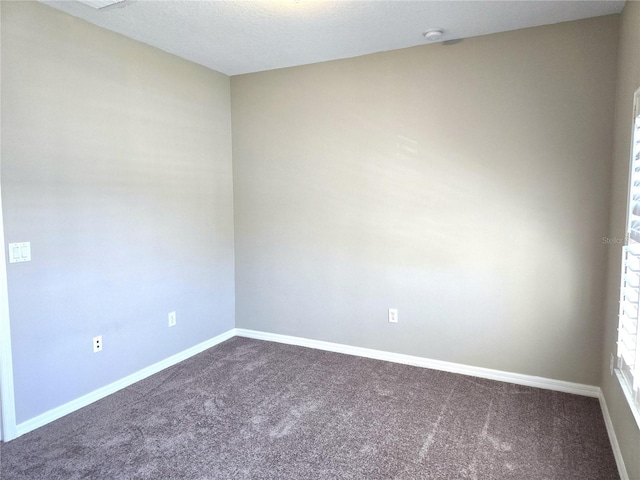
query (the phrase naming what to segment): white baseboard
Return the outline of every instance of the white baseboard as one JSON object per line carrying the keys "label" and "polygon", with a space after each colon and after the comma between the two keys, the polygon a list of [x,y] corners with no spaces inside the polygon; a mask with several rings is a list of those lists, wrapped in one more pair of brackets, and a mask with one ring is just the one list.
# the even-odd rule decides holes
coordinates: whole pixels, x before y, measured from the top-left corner
{"label": "white baseboard", "polygon": [[235,333],[234,328],[226,332],[169,357],[123,378],[67,403],[53,409],[17,425],[16,429],[17,437],[47,424],[77,410],[135,383],[206,350],[233,337]]}
{"label": "white baseboard", "polygon": [[[244,329],[235,328],[165,359],[128,376],[17,425],[15,430],[17,437],[49,423],[148,377],[235,336],[251,338],[306,347],[427,368],[528,386],[599,398],[601,394],[599,387],[478,367],[408,355],[303,338]],[[621,459],[618,446],[612,442],[615,454],[617,447],[616,459],[620,465]],[[608,423],[607,428],[611,437],[613,430]],[[604,420],[608,418],[607,411]]]}
{"label": "white baseboard", "polygon": [[628,473],[627,473],[622,454],[615,432],[609,412],[603,392],[600,389],[599,395],[599,399],[608,435],[615,459],[621,480],[630,480]]}
{"label": "white baseboard", "polygon": [[235,334],[239,336],[300,346],[375,359],[472,376],[511,383],[597,398],[600,393],[600,388],[595,386],[509,372],[472,366],[408,355],[352,346],[285,335],[235,328]]}

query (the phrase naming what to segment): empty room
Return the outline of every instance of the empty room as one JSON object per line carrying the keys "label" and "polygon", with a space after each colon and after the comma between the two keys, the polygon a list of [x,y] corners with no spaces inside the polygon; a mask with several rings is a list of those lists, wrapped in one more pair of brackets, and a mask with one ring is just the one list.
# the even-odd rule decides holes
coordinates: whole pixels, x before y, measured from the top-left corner
{"label": "empty room", "polygon": [[437,1],[203,0],[1,0],[0,5],[0,240],[4,247],[0,268],[0,479],[387,479],[640,480],[640,0]]}

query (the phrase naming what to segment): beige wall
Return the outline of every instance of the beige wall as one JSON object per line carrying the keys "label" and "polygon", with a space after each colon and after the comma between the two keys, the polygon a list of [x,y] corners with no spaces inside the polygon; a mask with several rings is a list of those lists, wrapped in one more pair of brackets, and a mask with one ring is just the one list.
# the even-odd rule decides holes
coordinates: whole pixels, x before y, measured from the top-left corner
{"label": "beige wall", "polygon": [[[20,423],[233,328],[234,310],[232,181],[229,78],[35,2],[2,2],[2,197],[6,242],[32,242],[32,262],[8,265],[9,294],[17,418]],[[104,351],[93,355],[91,344],[94,335],[103,335]],[[168,329],[168,311],[177,311],[177,327]]]}
{"label": "beige wall", "polygon": [[[620,28],[615,122],[613,154],[611,200],[609,237],[623,238],[625,234],[625,218],[630,156],[633,92],[640,87],[640,2],[628,0],[623,11]],[[616,353],[619,289],[620,259],[620,245],[608,247],[609,260],[608,291],[605,314],[603,363],[601,385],[621,448],[629,475],[632,480],[640,480],[640,432],[616,378],[609,373],[610,356]]]}
{"label": "beige wall", "polygon": [[[452,45],[432,45],[319,64],[239,76],[231,78],[234,172],[237,326],[594,385],[600,383],[601,320],[607,248],[601,242],[607,232],[618,15],[468,39]],[[388,307],[399,308],[399,324],[387,323]]]}

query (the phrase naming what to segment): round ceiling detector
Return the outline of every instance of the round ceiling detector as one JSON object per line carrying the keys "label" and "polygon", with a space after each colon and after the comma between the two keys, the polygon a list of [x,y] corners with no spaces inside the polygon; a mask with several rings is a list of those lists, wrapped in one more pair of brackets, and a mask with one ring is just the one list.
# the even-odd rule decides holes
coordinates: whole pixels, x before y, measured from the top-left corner
{"label": "round ceiling detector", "polygon": [[423,34],[426,40],[429,41],[436,41],[440,39],[443,35],[443,30],[439,29],[432,29],[425,31]]}

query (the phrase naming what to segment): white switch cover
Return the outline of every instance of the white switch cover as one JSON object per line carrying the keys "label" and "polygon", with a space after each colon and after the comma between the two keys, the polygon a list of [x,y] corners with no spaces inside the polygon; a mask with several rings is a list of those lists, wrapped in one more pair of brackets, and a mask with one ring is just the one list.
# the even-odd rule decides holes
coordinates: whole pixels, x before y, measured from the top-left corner
{"label": "white switch cover", "polygon": [[172,327],[176,325],[176,313],[175,311],[168,313],[168,323],[169,327]]}
{"label": "white switch cover", "polygon": [[30,242],[24,242],[20,243],[9,243],[9,263],[15,263],[31,261],[31,255]]}
{"label": "white switch cover", "polygon": [[389,308],[391,309],[388,310],[388,321],[391,323],[398,323],[398,309]]}

